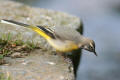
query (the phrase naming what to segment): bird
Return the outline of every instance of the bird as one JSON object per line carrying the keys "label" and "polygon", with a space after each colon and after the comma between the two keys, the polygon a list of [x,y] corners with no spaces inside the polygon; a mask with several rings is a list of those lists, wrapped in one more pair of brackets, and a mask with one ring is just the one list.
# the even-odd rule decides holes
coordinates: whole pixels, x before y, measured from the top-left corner
{"label": "bird", "polygon": [[48,43],[54,48],[57,50],[55,51],[64,52],[62,53],[69,52],[76,50],[80,48],[81,49],[88,50],[86,51],[93,52],[97,57],[97,54],[95,50],[95,43],[92,39],[85,37],[79,33],[79,32],[72,28],[67,26],[62,27],[56,26],[53,28],[42,26],[37,26],[31,25],[16,21],[12,20],[11,20],[4,19],[0,20],[1,23],[3,23],[15,25],[23,26],[27,28],[29,28],[36,32],[40,35],[45,38]]}

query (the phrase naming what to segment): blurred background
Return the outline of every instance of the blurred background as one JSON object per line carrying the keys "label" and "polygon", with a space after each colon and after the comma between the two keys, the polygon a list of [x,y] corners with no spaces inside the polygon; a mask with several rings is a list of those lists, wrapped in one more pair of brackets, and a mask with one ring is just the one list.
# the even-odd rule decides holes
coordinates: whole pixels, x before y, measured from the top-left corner
{"label": "blurred background", "polygon": [[45,8],[54,10],[66,12],[77,16],[81,18],[83,20],[84,26],[84,35],[93,39],[96,43],[96,50],[98,54],[98,56],[97,57],[89,52],[85,51],[83,51],[83,53],[80,65],[79,67],[77,80],[120,80],[120,0],[14,0],[28,5],[41,8]]}

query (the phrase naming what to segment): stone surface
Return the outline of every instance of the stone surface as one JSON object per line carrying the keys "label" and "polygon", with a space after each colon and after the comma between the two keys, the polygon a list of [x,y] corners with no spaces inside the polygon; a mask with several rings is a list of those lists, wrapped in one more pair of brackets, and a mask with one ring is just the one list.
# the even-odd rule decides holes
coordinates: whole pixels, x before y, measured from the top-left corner
{"label": "stone surface", "polygon": [[[59,55],[53,55],[52,50],[53,50],[46,41],[46,40],[31,30],[20,26],[16,26],[5,24],[1,24],[0,22],[0,37],[2,37],[2,34],[12,33],[13,35],[13,39],[19,38],[25,41],[33,41],[34,43],[38,43],[41,48],[41,49],[31,52],[32,53],[28,56],[24,58],[17,58],[11,59],[13,58],[7,57],[5,59],[8,64],[2,65],[0,65],[0,73],[2,73],[6,74],[7,77],[8,73],[12,79],[15,80],[74,80],[74,74],[72,64],[65,61],[64,58]],[[0,1],[0,19],[10,19],[21,22],[34,25],[46,25],[51,27],[54,26],[65,26],[72,27],[75,29],[79,28],[80,24],[80,22],[79,18],[76,17],[65,13],[49,10],[42,9],[38,8],[34,8],[27,6],[26,5],[10,1]]]}
{"label": "stone surface", "polygon": [[[32,54],[27,57],[23,58],[15,58],[13,59],[9,57],[6,57],[5,60],[6,60],[8,64],[2,65],[0,67],[0,72],[3,72],[5,75],[6,73],[14,80],[74,80],[73,70],[71,65],[65,61],[63,57],[61,57],[58,55],[50,55],[47,51],[37,50],[33,52],[32,53]],[[71,69],[68,68],[71,67]]]}

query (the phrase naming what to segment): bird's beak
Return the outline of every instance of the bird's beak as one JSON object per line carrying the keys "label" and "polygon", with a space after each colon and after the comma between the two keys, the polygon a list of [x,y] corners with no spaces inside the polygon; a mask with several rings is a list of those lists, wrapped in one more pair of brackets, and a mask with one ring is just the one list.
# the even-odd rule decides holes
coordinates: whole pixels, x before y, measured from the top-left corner
{"label": "bird's beak", "polygon": [[98,56],[96,52],[94,51],[93,53],[97,56]]}

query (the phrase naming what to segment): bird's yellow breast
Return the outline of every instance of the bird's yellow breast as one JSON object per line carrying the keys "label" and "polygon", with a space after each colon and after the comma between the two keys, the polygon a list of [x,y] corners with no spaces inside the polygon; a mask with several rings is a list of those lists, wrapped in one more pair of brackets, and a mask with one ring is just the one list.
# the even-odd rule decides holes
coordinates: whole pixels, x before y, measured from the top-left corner
{"label": "bird's yellow breast", "polygon": [[48,41],[52,47],[54,47],[57,51],[64,52],[70,52],[70,51],[78,49],[78,45],[71,41],[65,40],[67,41],[56,40],[52,39],[48,39]]}

